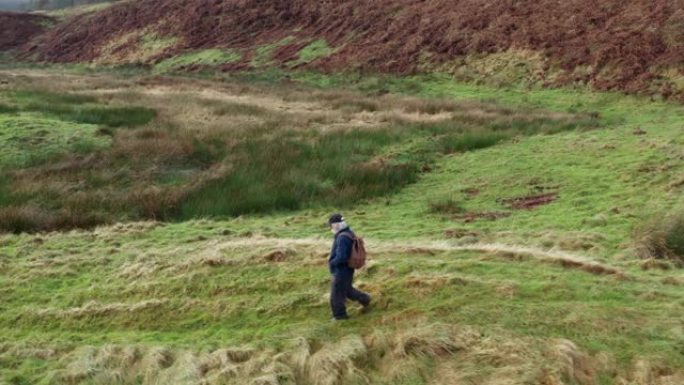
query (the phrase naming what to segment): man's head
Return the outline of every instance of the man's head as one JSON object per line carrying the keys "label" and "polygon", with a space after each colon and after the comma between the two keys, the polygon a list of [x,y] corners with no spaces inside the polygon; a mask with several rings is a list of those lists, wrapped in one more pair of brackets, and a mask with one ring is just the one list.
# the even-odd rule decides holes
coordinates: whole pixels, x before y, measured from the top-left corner
{"label": "man's head", "polygon": [[336,234],[340,231],[348,227],[348,226],[345,221],[345,219],[341,214],[337,213],[331,216],[328,221],[328,224],[331,230],[334,234]]}

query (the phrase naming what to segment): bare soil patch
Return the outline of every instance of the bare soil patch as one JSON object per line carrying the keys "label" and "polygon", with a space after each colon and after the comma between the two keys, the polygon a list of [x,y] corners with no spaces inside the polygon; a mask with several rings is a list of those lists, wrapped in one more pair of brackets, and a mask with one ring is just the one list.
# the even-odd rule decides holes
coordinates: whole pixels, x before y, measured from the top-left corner
{"label": "bare soil patch", "polygon": [[521,210],[528,210],[533,209],[540,206],[549,204],[553,202],[558,199],[558,194],[554,192],[555,193],[549,193],[538,195],[534,195],[502,200],[502,202],[506,204],[511,208]]}
{"label": "bare soil patch", "polygon": [[455,216],[455,218],[461,220],[466,223],[470,223],[479,220],[490,220],[492,221],[508,217],[512,214],[508,212],[498,212],[492,211],[490,212],[469,212],[459,215]]}

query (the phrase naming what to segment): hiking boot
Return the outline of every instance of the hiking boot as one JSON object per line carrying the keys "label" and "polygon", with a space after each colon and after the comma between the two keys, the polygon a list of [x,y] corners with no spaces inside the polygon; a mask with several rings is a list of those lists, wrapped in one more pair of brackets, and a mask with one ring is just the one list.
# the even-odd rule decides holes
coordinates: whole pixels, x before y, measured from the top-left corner
{"label": "hiking boot", "polygon": [[360,312],[362,314],[367,314],[371,309],[371,303],[369,302],[367,303],[362,305]]}

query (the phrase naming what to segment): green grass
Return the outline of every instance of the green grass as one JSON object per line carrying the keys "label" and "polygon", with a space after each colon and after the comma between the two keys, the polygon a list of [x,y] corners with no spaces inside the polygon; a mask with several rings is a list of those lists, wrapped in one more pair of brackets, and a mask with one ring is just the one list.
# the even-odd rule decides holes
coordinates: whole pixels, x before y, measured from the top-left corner
{"label": "green grass", "polygon": [[232,147],[227,160],[234,170],[225,178],[214,182],[187,197],[180,208],[180,219],[204,217],[236,216],[252,213],[266,213],[278,210],[293,210],[314,206],[332,206],[347,208],[365,199],[389,196],[417,180],[423,166],[434,163],[441,155],[476,150],[492,146],[515,135],[557,131],[597,125],[596,121],[567,123],[544,119],[525,120],[523,125],[514,118],[500,116],[487,123],[460,118],[435,124],[398,124],[375,130],[359,129],[321,134],[317,131],[265,131],[266,139],[254,135]]}
{"label": "green grass", "polygon": [[69,153],[69,149],[75,146],[83,152],[83,144],[87,142],[89,151],[105,148],[110,144],[109,138],[96,135],[97,127],[93,125],[68,123],[61,120],[41,117],[26,113],[12,115],[0,115],[0,125],[3,129],[0,133],[0,169],[25,167],[40,164],[65,153]]}
{"label": "green grass", "polygon": [[[184,220],[203,217],[233,217],[249,214],[264,214],[334,206],[345,209],[373,198],[387,198],[414,183],[445,155],[479,150],[523,136],[596,128],[600,123],[596,117],[581,115],[547,116],[543,111],[527,109],[512,110],[492,103],[462,104],[421,100],[382,102],[359,94],[331,94],[324,97],[322,107],[340,114],[374,113],[386,115],[380,126],[372,129],[351,126],[342,130],[321,130],[313,125],[326,122],[326,116],[305,117],[310,109],[295,113],[296,120],[259,104],[194,96],[176,108],[198,104],[173,123],[165,122],[152,128],[148,126],[157,113],[152,109],[140,106],[101,105],[94,96],[27,89],[5,92],[9,116],[33,114],[60,121],[99,126],[90,137],[80,137],[41,148],[26,147],[23,154],[8,153],[16,162],[14,168],[37,166],[65,155],[80,165],[76,157],[100,151],[98,165],[109,165],[109,169],[94,170],[81,166],[65,173],[66,181],[46,180],[43,187],[24,178],[15,181],[16,185],[30,186],[20,206],[0,214],[20,228],[2,227],[14,231],[33,229],[51,230],[60,224],[69,227],[134,219]],[[181,130],[176,127],[195,117],[205,113],[209,119],[248,119],[258,121],[233,130],[224,130],[219,126]],[[448,116],[429,122],[405,120],[396,112],[403,109],[410,114],[436,115],[446,111]],[[139,157],[141,141],[146,141],[160,156]],[[224,168],[222,174],[200,181],[201,173]],[[169,183],[165,175],[181,175],[181,169],[189,171],[185,178],[175,178]],[[132,127],[130,134],[116,133],[115,127]],[[40,144],[43,140],[27,130],[28,139]],[[69,184],[81,194],[65,196]],[[105,209],[101,203],[103,195],[111,197]],[[31,216],[41,220],[30,226]],[[30,160],[21,160],[20,155],[29,156]],[[282,93],[295,93],[283,87]],[[139,95],[138,104],[147,96]],[[238,90],[246,86],[236,82]],[[34,175],[47,172],[45,167]],[[144,184],[140,175],[146,175]]]}
{"label": "green grass", "polygon": [[156,112],[148,108],[135,106],[113,107],[98,105],[93,97],[84,95],[61,94],[38,90],[12,91],[6,96],[17,104],[17,110],[28,112],[37,112],[60,120],[78,123],[98,125],[112,127],[129,127],[142,125],[148,123],[156,116]]}
{"label": "green grass", "polygon": [[321,58],[323,58],[332,55],[335,51],[335,49],[328,46],[326,39],[318,39],[313,41],[299,51],[298,55],[298,59],[287,64],[293,66],[309,63]]}
{"label": "green grass", "polygon": [[161,37],[153,34],[148,34],[143,37],[142,42],[142,47],[144,50],[155,51],[153,52],[161,51],[176,44],[178,39],[175,37],[165,36]]}
{"label": "green grass", "polygon": [[41,164],[62,155],[74,152],[84,154],[107,148],[112,139],[98,134],[97,128],[101,126],[114,127],[129,127],[148,123],[156,114],[154,110],[141,107],[111,107],[98,105],[93,97],[82,95],[64,94],[33,90],[17,90],[0,93],[6,102],[0,105],[1,144],[0,161],[0,169],[22,168]]}
{"label": "green grass", "polygon": [[50,106],[43,107],[35,105],[29,105],[26,110],[36,110],[56,117],[61,120],[66,120],[78,123],[101,125],[111,127],[127,127],[140,125],[150,122],[155,116],[155,111],[141,107],[76,107]]}
{"label": "green grass", "polygon": [[[97,160],[100,154],[111,150],[115,127],[133,127],[149,123],[156,115],[155,111],[148,108],[131,106],[104,106],[91,96],[27,89],[0,92],[0,97],[4,102],[0,111],[0,170],[3,191],[0,195],[0,230],[13,232],[34,231],[62,228],[93,226],[107,220],[103,213],[114,202],[102,206],[100,198],[97,203],[88,203],[82,194],[75,193],[81,188],[71,188],[68,193],[64,187],[67,179],[74,176],[67,164],[82,164],[83,157],[93,155],[91,162]],[[68,176],[56,185],[48,186],[49,182],[38,174],[29,175],[39,169],[50,169],[61,162],[62,168],[58,169]],[[17,173],[27,172],[23,189],[18,187]],[[80,185],[91,179],[84,176]],[[37,188],[43,182],[43,188]]]}
{"label": "green grass", "polygon": [[[677,159],[677,148],[684,140],[684,136],[679,129],[684,122],[684,114],[679,106],[621,94],[561,89],[496,88],[459,83],[443,75],[428,75],[400,78],[388,76],[359,77],[353,74],[327,75],[304,72],[293,75],[298,81],[324,88],[343,88],[357,90],[370,94],[393,92],[433,98],[495,102],[513,109],[532,107],[566,113],[584,113],[590,116],[601,115],[602,129],[586,132],[582,130],[519,138],[477,151],[447,157],[440,160],[432,171],[391,199],[391,206],[387,207],[384,200],[356,206],[356,210],[367,213],[363,220],[369,231],[382,237],[441,236],[447,228],[465,228],[493,237],[503,233],[510,242],[533,240],[541,245],[563,245],[570,248],[589,248],[593,254],[605,257],[628,254],[633,246],[632,229],[655,212],[669,211],[681,203],[675,183],[684,173],[684,163]],[[556,190],[560,197],[553,203],[528,211],[514,211],[511,216],[494,221],[454,222],[424,217],[427,201],[450,197],[463,198],[465,210],[477,212],[497,212],[506,209],[500,200],[541,193]],[[276,71],[235,76],[254,82],[277,83],[282,76]],[[277,225],[277,232],[295,235],[304,233],[297,228]],[[595,228],[591,220],[599,215],[606,216],[605,224]],[[249,225],[260,226],[275,219],[255,218]],[[637,126],[648,132],[645,136],[633,135]],[[565,241],[566,238],[587,237],[587,242]],[[477,189],[479,194],[471,196],[462,191]],[[406,220],[415,225],[404,226]],[[305,221],[313,225],[317,220]],[[327,210],[317,211],[322,216]]]}
{"label": "green grass", "polygon": [[[357,282],[374,296],[377,306],[369,316],[356,316],[349,322],[339,326],[328,322],[328,304],[323,295],[328,289],[328,272],[318,261],[324,259],[327,245],[324,240],[308,245],[251,245],[251,241],[219,235],[227,229],[237,230],[220,222],[190,222],[181,224],[119,232],[115,230],[102,232],[94,239],[89,233],[47,236],[38,244],[29,236],[6,238],[0,282],[4,283],[0,328],[6,344],[0,360],[6,364],[0,373],[7,382],[12,376],[32,383],[69,364],[73,358],[39,360],[38,368],[23,363],[17,345],[38,349],[44,346],[75,346],[113,344],[121,346],[165,346],[202,351],[247,344],[257,349],[288,350],[290,340],[301,337],[320,345],[339,340],[349,335],[396,334],[426,322],[476,327],[485,337],[514,339],[532,335],[542,346],[557,338],[571,339],[589,354],[606,353],[615,358],[615,370],[622,372],[638,357],[654,361],[661,367],[684,368],[677,332],[678,306],[684,299],[679,288],[661,283],[658,277],[635,270],[628,271],[638,279],[620,280],[610,276],[598,276],[527,258],[509,259],[504,255],[422,250],[410,251],[410,241],[385,243],[386,251],[377,251],[382,245],[370,243],[373,265],[357,277]],[[395,383],[381,367],[371,364],[363,368],[380,383]],[[277,249],[285,254],[285,262],[270,262],[265,256]],[[417,371],[413,374],[426,383],[435,373]],[[34,269],[24,262],[27,258],[35,264],[52,262],[41,269]],[[466,351],[459,356],[462,363],[475,359]],[[94,374],[106,369],[93,365]],[[496,366],[480,361],[495,372]],[[525,349],[541,349],[534,344]]]}
{"label": "green grass", "polygon": [[167,72],[193,66],[219,66],[219,65],[232,63],[241,60],[242,56],[238,51],[231,50],[207,49],[195,52],[193,52],[165,59],[156,64],[154,68],[155,72]]}
{"label": "green grass", "polygon": [[19,111],[18,108],[4,104],[0,104],[0,114],[9,114],[14,113]]}
{"label": "green grass", "polygon": [[[479,114],[463,115],[444,123],[401,123],[378,129],[314,130],[274,130],[272,123],[236,133],[241,140],[224,143],[198,139],[192,154],[198,165],[225,162],[227,173],[192,191],[179,216],[241,215],[238,219],[190,221],[170,224],[123,224],[90,231],[50,234],[0,235],[0,383],[94,383],[153,383],[143,359],[157,346],[168,350],[178,366],[187,361],[189,377],[206,369],[206,379],[227,367],[211,367],[209,355],[218,349],[250,346],[259,352],[243,363],[235,363],[241,376],[230,379],[244,384],[277,370],[287,383],[316,383],[307,376],[315,365],[301,366],[288,359],[302,337],[312,355],[334,346],[343,352],[357,336],[367,345],[367,353],[349,358],[327,357],[331,374],[337,366],[363,373],[372,384],[428,384],[453,379],[452,383],[542,383],[543,374],[570,373],[556,356],[558,339],[570,339],[594,364],[596,383],[615,384],[637,376],[642,361],[658,376],[672,373],[676,382],[684,369],[681,312],[684,300],[682,271],[669,264],[652,266],[637,259],[633,229],[656,213],[673,212],[681,205],[683,114],[681,106],[617,94],[558,89],[493,88],[457,83],[443,76],[394,77],[293,73],[289,79],[324,88],[344,88],[375,97],[386,92],[483,102],[498,112],[494,115],[478,104]],[[367,239],[372,261],[368,269],[357,276],[357,283],[373,295],[377,305],[372,313],[339,325],[328,322],[327,239],[302,240],[328,233],[322,224],[328,214],[341,209],[356,231]],[[617,268],[623,274],[597,275],[560,262],[535,258],[525,253],[463,252],[447,248],[481,241],[572,252]],[[2,116],[3,121],[45,119],[74,128],[78,124],[21,110],[27,103],[3,100],[9,108]],[[529,210],[510,209],[509,199],[555,193],[557,199]],[[240,74],[242,80],[280,88],[282,72]],[[26,199],[6,193],[12,181],[0,178],[0,202]],[[580,116],[572,121],[534,115],[541,110]],[[438,349],[455,341],[471,341],[453,355]],[[473,336],[454,338],[443,328],[475,329]],[[507,213],[504,217],[463,220],[464,214]],[[251,109],[239,104],[225,107],[225,117]],[[348,106],[350,113],[369,112],[373,103]],[[181,383],[180,368],[173,365],[166,375]],[[360,164],[378,167],[358,179]],[[177,174],[170,172],[159,177],[176,186]],[[98,359],[88,361],[85,347],[92,346]],[[424,111],[439,112],[452,107],[432,105]],[[256,108],[246,115],[269,116],[269,112]],[[73,145],[71,151],[88,150],[88,143]],[[134,347],[137,353],[127,355],[119,350]],[[365,382],[342,376],[342,383]],[[583,383],[575,378],[563,378],[566,383]]]}
{"label": "green grass", "polygon": [[397,140],[398,135],[389,131],[367,132],[361,129],[348,132],[336,132],[320,135],[315,132],[306,133],[284,132],[274,138],[263,139],[259,138],[246,140],[237,147],[232,149],[229,159],[235,171],[226,178],[210,184],[184,202],[181,209],[181,218],[185,219],[209,216],[236,216],[249,213],[259,213],[277,210],[295,210],[313,203],[324,203],[348,206],[361,199],[388,194],[417,179],[416,164],[391,161],[387,164],[366,164],[379,150]]}
{"label": "green grass", "polygon": [[253,56],[251,60],[251,66],[255,68],[259,68],[266,67],[272,62],[272,57],[275,50],[286,45],[291,43],[296,40],[294,36],[289,36],[284,38],[279,41],[273,43],[260,46],[255,49]]}

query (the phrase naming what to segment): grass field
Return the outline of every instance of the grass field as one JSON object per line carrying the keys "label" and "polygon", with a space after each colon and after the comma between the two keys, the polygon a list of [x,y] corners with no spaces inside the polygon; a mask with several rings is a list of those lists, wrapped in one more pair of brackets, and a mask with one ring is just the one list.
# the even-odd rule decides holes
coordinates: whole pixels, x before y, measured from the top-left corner
{"label": "grass field", "polygon": [[[224,218],[248,214],[327,206],[349,207],[368,198],[385,197],[415,182],[444,156],[487,148],[515,137],[599,128],[600,118],[590,114],[550,113],[538,109],[514,110],[489,102],[460,102],[392,96],[375,98],[356,91],[323,90],[301,85],[280,86],[254,85],[240,81],[224,82],[218,87],[208,81],[137,77],[137,83],[110,76],[85,76],[73,87],[74,76],[65,80],[49,75],[43,78],[34,77],[24,83],[13,78],[9,90],[3,93],[6,121],[31,138],[18,137],[5,144],[30,159],[23,160],[12,152],[6,153],[16,164],[6,166],[6,178],[13,186],[7,189],[2,228],[12,231],[64,229],[139,219],[181,220],[204,217]],[[59,139],[39,138],[41,119],[59,120],[77,139],[60,133]],[[60,141],[67,141],[74,151],[57,151]],[[88,124],[88,137],[72,123]],[[34,120],[38,126],[22,130]],[[23,146],[28,139],[35,141],[35,145]]]}
{"label": "grass field", "polygon": [[[0,235],[0,384],[558,384],[684,384],[684,277],[677,253],[643,259],[643,243],[652,221],[681,215],[684,172],[682,106],[622,95],[574,90],[498,89],[457,83],[444,76],[394,77],[267,72],[219,76],[163,77],[141,73],[123,78],[115,73],[48,69],[4,69],[0,94],[2,134],[15,139],[2,142],[0,200],[6,230],[9,217],[29,228],[87,228],[79,231]],[[329,322],[326,216],[342,209],[355,230],[367,238],[372,262],[356,279],[374,298],[374,311],[338,325]],[[73,145],[68,134],[90,144]],[[665,245],[676,251],[675,237]]]}

